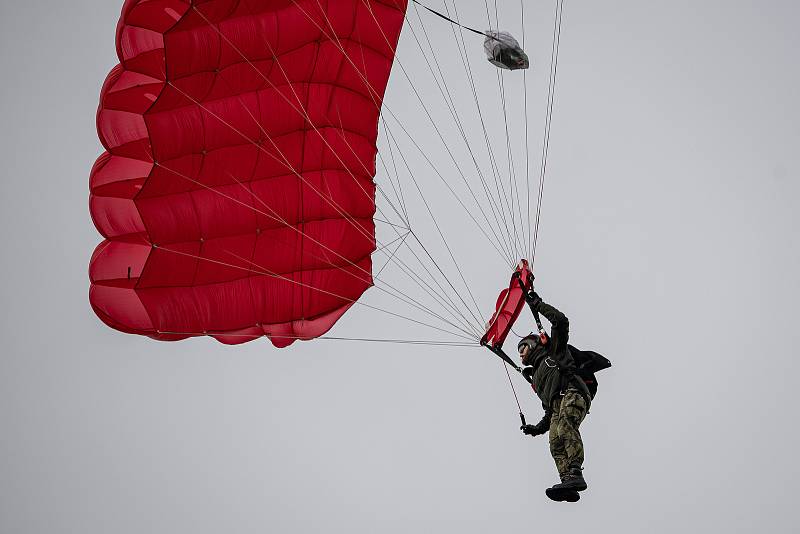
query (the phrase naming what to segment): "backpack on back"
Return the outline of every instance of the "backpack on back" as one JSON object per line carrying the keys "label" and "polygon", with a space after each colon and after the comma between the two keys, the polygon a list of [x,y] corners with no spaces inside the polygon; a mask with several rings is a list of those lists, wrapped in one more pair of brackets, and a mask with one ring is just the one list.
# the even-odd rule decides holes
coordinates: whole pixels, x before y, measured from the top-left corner
{"label": "backpack on back", "polygon": [[589,390],[593,399],[596,394],[598,385],[595,373],[605,369],[611,367],[612,363],[608,359],[596,352],[592,351],[583,351],[571,345],[567,345],[575,363],[576,367],[575,374],[583,380]]}

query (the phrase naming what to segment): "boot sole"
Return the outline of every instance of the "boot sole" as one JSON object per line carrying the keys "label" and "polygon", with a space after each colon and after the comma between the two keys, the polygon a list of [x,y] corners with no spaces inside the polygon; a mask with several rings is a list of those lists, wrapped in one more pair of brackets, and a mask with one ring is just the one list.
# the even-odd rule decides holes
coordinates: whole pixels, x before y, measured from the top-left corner
{"label": "boot sole", "polygon": [[547,497],[554,501],[559,502],[576,502],[581,498],[578,492],[574,490],[554,490],[553,488],[549,488],[545,490]]}

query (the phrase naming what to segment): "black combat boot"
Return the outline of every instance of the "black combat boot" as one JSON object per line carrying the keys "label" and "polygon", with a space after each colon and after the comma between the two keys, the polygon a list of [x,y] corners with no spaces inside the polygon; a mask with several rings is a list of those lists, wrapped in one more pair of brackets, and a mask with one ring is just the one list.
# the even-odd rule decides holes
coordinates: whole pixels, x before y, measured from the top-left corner
{"label": "black combat boot", "polygon": [[554,501],[559,502],[576,502],[580,499],[580,495],[577,491],[573,490],[556,490],[553,488],[549,488],[545,490],[547,497]]}
{"label": "black combat boot", "polygon": [[562,482],[554,486],[550,489],[556,492],[574,491],[579,492],[587,489],[587,484],[582,474],[582,468],[574,468],[562,477]]}

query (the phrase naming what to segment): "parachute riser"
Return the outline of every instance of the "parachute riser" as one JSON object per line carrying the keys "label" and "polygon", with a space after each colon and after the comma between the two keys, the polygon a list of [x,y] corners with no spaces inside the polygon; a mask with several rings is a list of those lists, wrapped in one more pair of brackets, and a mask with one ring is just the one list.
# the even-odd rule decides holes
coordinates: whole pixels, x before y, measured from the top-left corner
{"label": "parachute riser", "polygon": [[[532,313],[537,327],[540,338],[544,336],[546,337],[546,332],[544,329],[539,313],[535,309],[531,308]],[[517,277],[518,282],[523,292],[523,294],[527,294],[527,289],[521,279],[521,278]]]}
{"label": "parachute riser", "polygon": [[501,347],[492,345],[487,343],[482,343],[482,345],[489,349],[492,352],[502,359],[502,360],[516,371],[521,373],[522,369],[503,351]]}

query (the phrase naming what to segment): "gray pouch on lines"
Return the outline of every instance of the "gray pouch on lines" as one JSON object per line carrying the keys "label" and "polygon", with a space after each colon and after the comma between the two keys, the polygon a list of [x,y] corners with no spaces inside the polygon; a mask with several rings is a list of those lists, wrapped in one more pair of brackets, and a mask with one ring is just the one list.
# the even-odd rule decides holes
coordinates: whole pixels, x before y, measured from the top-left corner
{"label": "gray pouch on lines", "polygon": [[529,68],[529,60],[527,54],[523,51],[518,42],[510,33],[503,31],[487,30],[485,33],[487,36],[484,42],[484,48],[489,62],[503,69],[512,70],[525,69]]}

